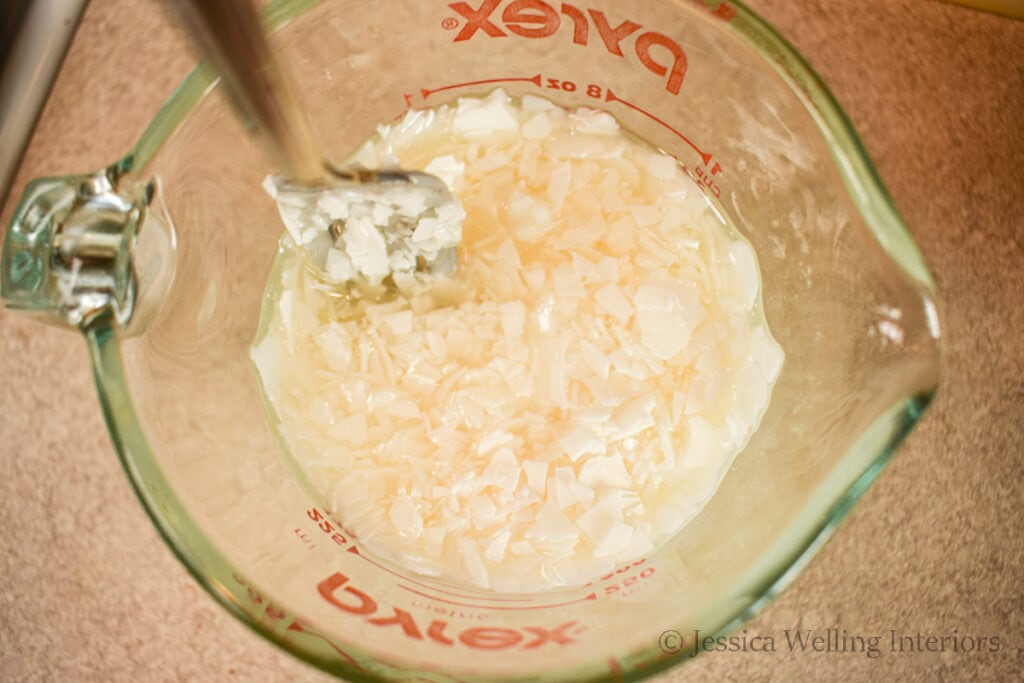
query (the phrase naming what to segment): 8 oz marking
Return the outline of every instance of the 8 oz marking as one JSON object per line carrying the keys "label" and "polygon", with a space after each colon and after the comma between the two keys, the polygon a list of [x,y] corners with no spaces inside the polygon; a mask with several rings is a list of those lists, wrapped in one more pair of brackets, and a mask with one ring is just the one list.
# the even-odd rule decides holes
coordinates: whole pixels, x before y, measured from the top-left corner
{"label": "8 oz marking", "polygon": [[[551,78],[546,78],[547,88],[571,93],[577,91],[578,87],[577,83],[573,81]],[[601,99],[604,95],[605,90],[601,85],[595,84],[589,84],[585,86],[585,91],[588,96],[595,99]]]}
{"label": "8 oz marking", "polygon": [[571,81],[564,81],[552,78],[547,78],[547,88],[550,89],[561,90],[567,92],[575,92],[577,89],[577,85]]}

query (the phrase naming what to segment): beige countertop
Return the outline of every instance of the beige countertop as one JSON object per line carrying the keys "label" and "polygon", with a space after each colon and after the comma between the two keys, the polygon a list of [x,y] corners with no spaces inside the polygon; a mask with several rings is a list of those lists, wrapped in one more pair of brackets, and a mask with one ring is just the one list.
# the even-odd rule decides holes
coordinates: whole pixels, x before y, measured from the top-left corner
{"label": "beige countertop", "polygon": [[[808,58],[848,113],[936,276],[944,306],[947,350],[945,383],[927,416],[839,531],[781,598],[745,627],[749,635],[779,634],[784,628],[844,628],[849,634],[908,633],[1000,637],[999,652],[888,653],[876,658],[847,653],[725,653],[706,656],[658,680],[1021,680],[1024,671],[1024,263],[1024,23],[929,0],[750,0],[752,5]],[[253,635],[201,590],[158,538],[120,469],[101,418],[82,339],[2,311],[0,315],[0,488],[2,580],[0,587],[0,679],[22,681],[327,680],[322,675]],[[191,65],[179,37],[150,1],[92,0],[14,185],[14,197],[31,177],[97,169],[128,148]]]}

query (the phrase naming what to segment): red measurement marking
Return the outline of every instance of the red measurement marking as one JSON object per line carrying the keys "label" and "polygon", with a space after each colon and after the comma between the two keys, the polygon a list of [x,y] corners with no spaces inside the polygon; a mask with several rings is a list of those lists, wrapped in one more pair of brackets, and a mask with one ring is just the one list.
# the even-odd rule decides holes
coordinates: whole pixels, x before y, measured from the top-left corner
{"label": "red measurement marking", "polygon": [[[478,596],[460,594],[438,588],[434,586],[411,579],[377,562],[368,556],[361,553],[355,545],[348,548],[348,552],[355,554],[376,567],[385,571],[406,581],[426,589],[465,599],[477,599]],[[525,602],[531,600],[528,598],[492,598],[488,597],[487,600],[506,602]],[[424,594],[420,594],[426,597],[432,597]]]}
{"label": "red measurement marking", "polygon": [[296,528],[293,532],[302,542],[308,545],[310,549],[315,548],[316,544],[312,542],[312,539],[306,534],[305,534],[301,528]]}
{"label": "red measurement marking", "polygon": [[737,13],[734,7],[730,6],[728,2],[722,2],[716,9],[710,9],[704,0],[689,0],[690,4],[694,5],[707,12],[713,17],[723,21],[728,22],[735,18]]}
{"label": "red measurement marking", "polygon": [[597,599],[597,593],[592,593],[582,598],[559,603],[553,603],[538,605],[487,605],[457,602],[424,593],[398,583],[398,587],[426,598],[449,604],[465,607],[492,610],[525,610],[544,609],[564,606]]}
{"label": "red measurement marking", "polygon": [[676,135],[700,155],[705,165],[711,162],[712,155],[703,151],[693,142],[679,131],[664,121],[653,114],[630,102],[615,95],[609,87],[606,91],[606,101],[611,102],[619,102],[658,123]]}
{"label": "red measurement marking", "polygon": [[541,74],[529,78],[521,77],[497,78],[460,83],[448,85],[434,89],[421,89],[421,94],[424,99],[428,98],[432,95],[441,92],[454,89],[488,84],[514,82],[529,82],[540,87],[542,83]]}
{"label": "red measurement marking", "polygon": [[724,21],[729,21],[736,17],[736,10],[727,3],[723,2],[717,9],[712,12],[713,16]]}

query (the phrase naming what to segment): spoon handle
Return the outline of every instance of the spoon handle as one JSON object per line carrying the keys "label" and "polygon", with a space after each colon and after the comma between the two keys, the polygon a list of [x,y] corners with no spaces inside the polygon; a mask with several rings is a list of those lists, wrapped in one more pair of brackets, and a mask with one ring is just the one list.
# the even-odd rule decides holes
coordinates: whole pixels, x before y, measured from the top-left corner
{"label": "spoon handle", "polygon": [[249,0],[175,0],[190,31],[221,76],[230,98],[245,124],[258,132],[271,159],[286,178],[299,185],[318,185],[325,180],[325,163],[314,133],[295,96],[291,84],[271,50],[260,19]]}

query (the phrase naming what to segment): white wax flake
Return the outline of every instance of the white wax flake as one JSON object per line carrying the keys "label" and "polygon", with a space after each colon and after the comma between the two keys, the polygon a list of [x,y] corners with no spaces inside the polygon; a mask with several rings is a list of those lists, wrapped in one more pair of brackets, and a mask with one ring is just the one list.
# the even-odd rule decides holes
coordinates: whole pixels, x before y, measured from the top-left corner
{"label": "white wax flake", "polygon": [[597,433],[582,425],[558,440],[573,463],[585,455],[592,454],[604,454],[606,449],[605,441]]}
{"label": "white wax flake", "polygon": [[495,252],[498,260],[509,265],[518,270],[522,267],[522,262],[514,241],[510,240],[504,240]]}
{"label": "white wax flake", "polygon": [[557,467],[555,470],[555,477],[549,480],[548,486],[555,491],[555,498],[559,508],[563,509],[573,505],[577,502],[571,484],[576,481],[572,467]]}
{"label": "white wax flake", "polygon": [[524,540],[520,541],[517,541],[510,544],[510,549],[513,554],[519,556],[535,555],[537,552],[533,545],[529,541]]}
{"label": "white wax flake", "polygon": [[465,216],[463,208],[458,203],[447,203],[436,208],[436,218],[422,218],[417,225],[410,240],[420,249],[432,257],[445,248],[457,245],[461,237],[461,229]]}
{"label": "white wax flake", "polygon": [[650,350],[654,356],[662,360],[668,360],[686,348],[691,334],[704,318],[707,312],[692,292],[681,293],[670,285],[661,283],[645,283],[638,288],[634,299],[641,336],[641,343]]}
{"label": "white wax flake", "polygon": [[490,497],[485,495],[476,495],[469,498],[467,503],[473,522],[475,529],[483,529],[488,527],[495,522],[498,510],[496,505]]}
{"label": "white wax flake", "polygon": [[492,96],[482,99],[460,99],[452,123],[453,131],[466,136],[485,136],[492,135],[497,132],[508,132],[517,131],[519,127],[519,120],[504,97]]}
{"label": "white wax flake", "polygon": [[597,265],[576,252],[571,252],[572,262],[572,270],[585,281],[589,282],[595,279],[595,274],[597,270]]}
{"label": "white wax flake", "polygon": [[429,331],[426,335],[425,339],[429,350],[435,356],[439,358],[444,358],[447,354],[447,344],[444,337],[438,331]]}
{"label": "white wax flake", "polygon": [[616,410],[613,417],[614,422],[617,428],[616,435],[620,438],[634,436],[654,425],[653,411],[656,403],[656,399],[653,394],[647,394],[627,401]]}
{"label": "white wax flake", "polygon": [[519,338],[523,334],[526,317],[526,310],[524,304],[518,301],[502,303],[500,309],[502,329],[505,335],[510,338]]}
{"label": "white wax flake", "polygon": [[[428,111],[412,111],[360,148],[355,159],[371,167],[425,168],[448,184],[463,204],[432,206],[416,187],[398,186],[370,195],[322,194],[312,216],[297,197],[271,183],[292,238],[323,259],[328,277],[337,282],[392,277],[398,296],[382,299],[348,297],[309,273],[301,256],[286,246],[279,257],[252,356],[287,448],[336,516],[373,551],[413,572],[488,590],[521,592],[582,585],[652,552],[698,514],[765,412],[773,383],[783,370],[784,354],[764,325],[756,254],[717,218],[699,189],[674,159],[628,135],[603,111],[568,112],[535,95],[516,101],[497,90],[490,96]],[[453,282],[421,279],[404,244],[425,257],[459,245],[459,269]],[[879,307],[870,329],[878,342],[901,343],[899,309]],[[330,221],[344,223],[339,239],[331,243]]]}
{"label": "white wax flake", "polygon": [[539,268],[531,268],[526,270],[523,276],[528,286],[535,292],[540,292],[544,287],[547,275],[545,271]]}
{"label": "white wax flake", "polygon": [[522,134],[524,138],[531,140],[538,140],[546,137],[552,132],[553,124],[551,117],[546,112],[540,112],[535,115],[526,121],[522,128]]}
{"label": "white wax flake", "polygon": [[598,261],[594,275],[594,279],[598,281],[617,282],[620,280],[618,261],[610,257],[603,257]]}
{"label": "white wax flake", "polygon": [[646,165],[647,170],[652,176],[661,180],[672,180],[680,170],[678,161],[674,158],[664,154],[653,154],[648,157]]}
{"label": "white wax flake", "polygon": [[573,496],[583,509],[588,509],[594,498],[595,494],[593,489],[576,480],[571,482],[569,486]]}
{"label": "white wax flake", "polygon": [[569,192],[572,181],[572,166],[570,162],[563,162],[555,167],[551,172],[548,180],[547,195],[552,211],[557,212],[561,211]]}
{"label": "white wax flake", "polygon": [[638,205],[630,208],[630,212],[637,225],[641,227],[648,227],[657,224],[661,218],[661,211],[659,207],[647,205]]}
{"label": "white wax flake", "polygon": [[308,240],[304,238],[304,232],[308,227],[307,223],[304,219],[299,208],[293,208],[279,202],[278,207],[280,217],[292,241],[298,244],[306,244]]}
{"label": "white wax flake", "polygon": [[458,160],[452,155],[447,155],[431,160],[424,169],[426,173],[437,176],[443,180],[450,190],[454,190],[462,178],[466,168],[466,164]]}
{"label": "white wax flake", "polygon": [[383,316],[380,320],[396,335],[407,335],[411,333],[413,329],[413,314],[411,310],[406,310]]}
{"label": "white wax flake", "polygon": [[558,111],[557,105],[546,99],[532,95],[524,95],[520,101],[520,105],[523,110],[527,112],[546,111]]}
{"label": "white wax flake", "polygon": [[607,537],[615,524],[622,521],[624,504],[620,492],[614,492],[601,498],[599,502],[577,517],[576,524],[594,541],[599,543]]}
{"label": "white wax flake", "polygon": [[484,557],[489,561],[495,563],[500,563],[504,558],[507,546],[512,534],[509,529],[502,529],[487,546],[484,552]]}
{"label": "white wax flake", "polygon": [[325,268],[326,275],[332,282],[344,282],[349,281],[356,277],[358,272],[351,259],[343,250],[332,248],[327,251],[327,258]]}
{"label": "white wax flake", "polygon": [[530,489],[540,495],[545,495],[548,467],[548,463],[531,460],[524,460],[522,464],[522,468],[526,475],[527,483]]}
{"label": "white wax flake", "polygon": [[423,520],[414,503],[406,495],[397,495],[388,512],[389,518],[402,536],[409,538],[417,538],[423,530]]}
{"label": "white wax flake", "polygon": [[535,538],[542,542],[555,542],[562,543],[575,542],[578,536],[575,526],[560,508],[556,500],[548,500],[537,514],[535,518],[535,523],[526,530],[526,538]]}
{"label": "white wax flake", "polygon": [[463,567],[475,585],[485,588],[490,586],[489,576],[477,549],[476,542],[470,538],[460,537],[457,542],[460,551],[462,555]]}
{"label": "white wax flake", "polygon": [[510,448],[503,448],[497,452],[481,476],[481,481],[486,485],[492,485],[507,491],[512,491],[516,488],[522,470]]}
{"label": "white wax flake", "polygon": [[590,342],[586,341],[581,341],[580,348],[581,355],[588,367],[601,379],[607,379],[611,365],[609,358]]}
{"label": "white wax flake", "polygon": [[605,557],[615,555],[625,549],[631,539],[633,532],[633,528],[629,525],[619,522],[615,522],[602,538],[598,546],[594,551],[594,557]]}
{"label": "white wax flake", "polygon": [[494,170],[508,166],[510,162],[510,158],[502,150],[482,157],[472,164],[469,169],[471,175],[475,176],[479,176],[487,174]]}
{"label": "white wax flake", "polygon": [[574,269],[566,265],[555,268],[552,279],[555,291],[560,298],[582,298],[586,292],[582,279]]}
{"label": "white wax flake", "polygon": [[572,117],[571,125],[574,131],[582,135],[614,135],[620,132],[619,126],[614,117],[607,113],[602,111],[582,109]]}
{"label": "white wax flake", "polygon": [[415,402],[408,400],[397,400],[387,405],[386,410],[389,415],[400,418],[415,419],[422,417],[422,412]]}
{"label": "white wax flake", "polygon": [[357,413],[348,416],[336,422],[328,431],[329,435],[334,439],[355,446],[360,446],[365,443],[367,436],[367,427],[364,413]]}
{"label": "white wax flake", "polygon": [[571,467],[558,467],[555,472],[555,477],[548,482],[548,491],[554,491],[555,499],[559,508],[564,510],[579,504],[584,509],[588,509],[594,498],[594,490],[577,481]]}
{"label": "white wax flake", "polygon": [[589,458],[583,463],[578,478],[579,482],[592,488],[609,487],[627,489],[633,485],[632,479],[624,464],[621,456],[617,454]]}
{"label": "white wax flake", "polygon": [[347,221],[343,235],[344,251],[362,274],[373,280],[379,281],[391,271],[388,262],[387,246],[384,238],[369,216],[353,216]]}
{"label": "white wax flake", "polygon": [[549,205],[520,190],[513,190],[509,195],[507,206],[509,215],[515,222],[513,229],[515,238],[527,242],[536,242],[548,234],[555,226],[554,216]]}
{"label": "white wax flake", "polygon": [[675,468],[676,460],[675,447],[673,443],[671,434],[672,428],[667,411],[663,409],[656,409],[655,414],[655,424],[657,432],[658,442],[661,448],[663,459],[661,466],[661,470],[670,471]]}
{"label": "white wax flake", "polygon": [[616,285],[610,284],[597,291],[594,296],[599,305],[608,313],[614,316],[620,323],[624,324],[628,322],[634,313],[634,308]]}
{"label": "white wax flake", "polygon": [[575,419],[580,423],[588,425],[604,435],[603,428],[610,420],[613,412],[613,408],[608,406],[592,406],[584,409],[577,410],[574,415]]}
{"label": "white wax flake", "polygon": [[[515,436],[504,430],[498,429],[485,434],[481,440],[477,443],[476,452],[480,455],[485,455],[493,451],[499,447],[504,446],[511,442],[515,439]],[[513,455],[512,460],[512,464],[517,464]]]}
{"label": "white wax flake", "polygon": [[541,389],[540,397],[546,400],[550,405],[564,407],[569,404],[565,361],[565,355],[567,342],[565,338],[546,341],[541,347],[541,361],[538,367],[540,378],[539,388]]}
{"label": "white wax flake", "polygon": [[387,203],[375,202],[370,207],[370,215],[374,223],[378,226],[382,226],[387,224],[395,213],[395,208]]}
{"label": "white wax flake", "polygon": [[351,347],[352,339],[343,326],[336,324],[329,324],[318,329],[315,335],[316,342],[323,351],[325,359],[330,369],[336,372],[346,372],[350,366],[354,354]]}
{"label": "white wax flake", "polygon": [[431,526],[423,529],[421,536],[424,546],[424,551],[428,557],[440,557],[442,552],[446,531],[444,526]]}

